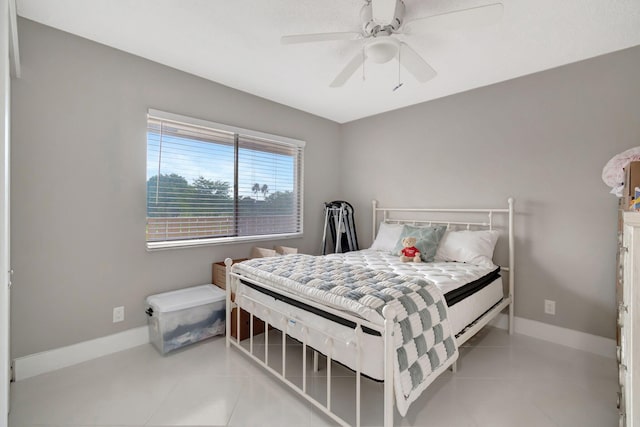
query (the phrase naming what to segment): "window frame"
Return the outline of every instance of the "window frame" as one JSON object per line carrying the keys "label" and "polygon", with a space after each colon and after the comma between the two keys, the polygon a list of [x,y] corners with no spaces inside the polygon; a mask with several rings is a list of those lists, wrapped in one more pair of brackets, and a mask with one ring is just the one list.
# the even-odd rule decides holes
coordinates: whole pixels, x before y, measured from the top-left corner
{"label": "window frame", "polygon": [[[282,136],[218,123],[202,119],[195,118],[153,109],[148,109],[147,116],[147,130],[149,119],[164,120],[226,132],[235,133],[237,138],[238,134],[245,136],[263,139],[285,146],[294,147],[300,151],[300,164],[293,170],[296,176],[298,197],[295,201],[299,205],[298,209],[299,231],[288,233],[243,236],[215,237],[177,240],[147,241],[145,236],[146,249],[150,251],[203,246],[210,246],[271,240],[282,240],[302,237],[304,230],[304,149],[306,145],[305,141]],[[238,158],[234,158],[234,167],[237,171]],[[235,187],[239,178],[236,174],[233,184]],[[148,150],[148,130],[146,140]],[[149,216],[145,215],[145,225]],[[147,205],[144,211],[147,215]],[[146,161],[148,163],[148,151]]]}

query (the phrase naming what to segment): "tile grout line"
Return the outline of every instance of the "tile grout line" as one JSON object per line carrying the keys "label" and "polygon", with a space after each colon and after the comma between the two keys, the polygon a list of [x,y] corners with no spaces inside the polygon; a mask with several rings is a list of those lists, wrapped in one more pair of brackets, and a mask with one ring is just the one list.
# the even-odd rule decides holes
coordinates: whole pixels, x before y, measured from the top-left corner
{"label": "tile grout line", "polygon": [[177,389],[177,388],[183,380],[184,379],[180,379],[170,388],[166,394],[160,401],[153,411],[151,413],[144,423],[140,426],[148,426],[150,421],[159,410],[163,407],[163,403],[166,401],[173,391]]}
{"label": "tile grout line", "polygon": [[[232,420],[238,406],[240,398],[241,392],[239,392],[236,398],[232,409],[229,415],[229,417],[225,425],[227,427],[229,427],[231,420]],[[237,377],[240,379],[244,382],[246,382],[247,381],[245,377]]]}

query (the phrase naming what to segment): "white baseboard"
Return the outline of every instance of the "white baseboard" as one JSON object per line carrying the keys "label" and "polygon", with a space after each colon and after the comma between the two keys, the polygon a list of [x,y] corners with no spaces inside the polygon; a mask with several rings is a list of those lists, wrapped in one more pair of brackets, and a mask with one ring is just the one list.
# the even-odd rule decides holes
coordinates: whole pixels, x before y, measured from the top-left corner
{"label": "white baseboard", "polygon": [[[120,351],[148,343],[149,339],[148,327],[144,326],[125,331],[112,335],[15,359],[14,364],[14,374],[17,381],[104,356]],[[515,317],[515,332],[521,334],[607,357],[614,358],[616,345],[614,340],[519,317]],[[501,313],[489,324],[498,328],[507,329],[508,325],[508,315]]]}
{"label": "white baseboard", "polygon": [[16,382],[21,380],[97,358],[144,344],[149,342],[149,334],[147,325],[107,336],[83,342],[76,344],[14,359],[14,373]]}
{"label": "white baseboard", "polygon": [[[574,330],[548,324],[532,320],[519,317],[515,317],[515,333],[521,334],[573,348],[612,358],[616,358],[616,344],[615,340]],[[489,324],[496,327],[504,329],[508,329],[508,316],[502,312]]]}

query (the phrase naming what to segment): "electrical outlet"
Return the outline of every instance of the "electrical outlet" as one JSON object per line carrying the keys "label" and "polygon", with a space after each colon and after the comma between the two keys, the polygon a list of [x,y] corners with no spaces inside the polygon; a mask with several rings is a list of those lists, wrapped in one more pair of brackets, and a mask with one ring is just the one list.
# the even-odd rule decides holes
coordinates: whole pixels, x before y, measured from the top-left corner
{"label": "electrical outlet", "polygon": [[556,314],[556,302],[552,300],[544,300],[544,310],[545,314],[554,315]]}
{"label": "electrical outlet", "polygon": [[113,310],[113,323],[121,322],[124,321],[125,314],[124,307],[125,306],[118,306],[120,307],[115,307]]}

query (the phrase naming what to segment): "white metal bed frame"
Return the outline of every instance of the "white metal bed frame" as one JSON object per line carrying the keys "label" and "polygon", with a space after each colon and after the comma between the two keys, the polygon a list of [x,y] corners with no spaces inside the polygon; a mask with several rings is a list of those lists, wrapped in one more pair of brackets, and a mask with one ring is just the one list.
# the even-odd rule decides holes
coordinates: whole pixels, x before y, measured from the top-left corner
{"label": "white metal bed frame", "polygon": [[[232,260],[228,257],[225,261],[226,269],[226,347],[233,345],[340,425],[349,426],[348,422],[332,411],[331,398],[331,372],[333,343],[338,340],[351,347],[355,353],[356,366],[355,371],[356,391],[355,426],[360,427],[361,421],[361,344],[363,328],[369,328],[380,333],[384,341],[384,388],[383,392],[384,410],[384,427],[392,427],[394,414],[394,355],[393,336],[395,312],[390,306],[383,309],[384,324],[377,324],[273,287],[245,277],[231,271]],[[502,266],[501,270],[509,273],[508,294],[496,305],[473,322],[455,337],[459,347],[505,309],[509,308],[509,334],[513,334],[514,324],[514,286],[515,282],[514,255],[514,198],[508,198],[508,208],[484,209],[433,209],[411,208],[379,208],[376,200],[372,202],[373,221],[372,236],[376,235],[379,213],[383,215],[383,221],[410,224],[440,224],[467,228],[494,229],[494,214],[508,214],[508,266]],[[342,318],[355,324],[354,339],[347,342],[319,329],[313,325],[296,318],[295,322],[302,327],[302,388],[286,378],[286,351],[287,325],[291,319],[289,314],[268,306],[249,296],[243,294],[244,306],[232,300],[232,289],[237,289],[235,284],[241,279]],[[309,329],[326,337],[325,343],[329,349],[326,353],[327,384],[326,403],[321,403],[307,392],[307,337]],[[262,306],[269,317],[272,312],[280,315],[283,320],[279,325],[270,324],[268,319],[260,319],[265,322],[264,333],[265,346],[264,361],[254,354],[254,335],[253,326],[255,306]],[[400,212],[414,214],[448,213],[459,215],[471,215],[486,214],[488,221],[476,222],[418,219],[392,219],[389,215]],[[269,366],[268,352],[269,338],[268,333],[270,325],[282,332],[282,373]],[[249,350],[240,344],[240,308],[246,308],[250,314],[249,325]],[[233,308],[237,308],[236,313],[237,337],[231,337],[231,314]],[[313,370],[318,371],[318,354],[314,349],[313,356]],[[456,372],[456,363],[452,363],[451,368]]]}

